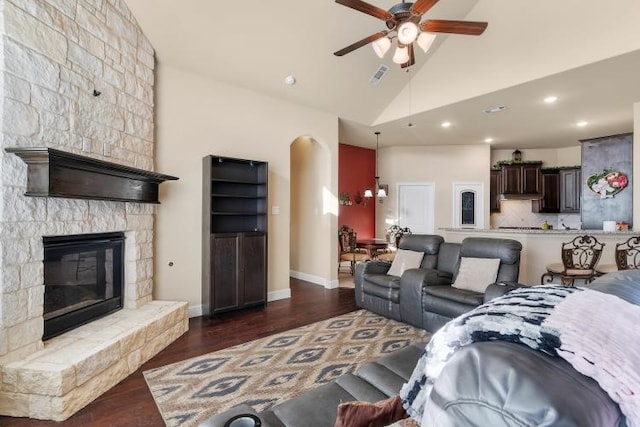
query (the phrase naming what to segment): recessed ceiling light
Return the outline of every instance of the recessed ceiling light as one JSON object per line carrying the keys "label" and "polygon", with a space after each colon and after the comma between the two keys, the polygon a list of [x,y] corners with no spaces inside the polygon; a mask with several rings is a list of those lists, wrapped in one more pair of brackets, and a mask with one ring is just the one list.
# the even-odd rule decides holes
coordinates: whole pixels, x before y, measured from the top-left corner
{"label": "recessed ceiling light", "polygon": [[558,99],[558,97],[556,96],[548,96],[544,98],[544,102],[548,104],[552,104],[556,102]]}
{"label": "recessed ceiling light", "polygon": [[588,122],[586,121],[578,121],[576,124],[577,127],[584,127],[588,125]]}
{"label": "recessed ceiling light", "polygon": [[493,138],[489,137],[487,138],[485,138],[484,141],[486,143],[491,143],[493,142]]}
{"label": "recessed ceiling light", "polygon": [[449,128],[451,126],[451,122],[447,121],[445,121],[441,123],[441,127],[445,128]]}
{"label": "recessed ceiling light", "polygon": [[506,108],[507,107],[503,105],[499,105],[497,106],[491,107],[484,110],[485,113],[490,114],[500,112],[505,110]]}

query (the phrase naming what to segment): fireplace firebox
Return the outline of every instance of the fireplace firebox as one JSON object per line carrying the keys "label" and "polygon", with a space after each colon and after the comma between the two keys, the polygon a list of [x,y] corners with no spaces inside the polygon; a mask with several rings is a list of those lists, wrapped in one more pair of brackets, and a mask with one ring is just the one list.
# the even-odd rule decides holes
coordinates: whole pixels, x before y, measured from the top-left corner
{"label": "fireplace firebox", "polygon": [[119,232],[60,236],[44,236],[44,283],[45,287],[44,304],[44,329],[43,340],[46,340],[123,308],[124,268],[124,232]]}

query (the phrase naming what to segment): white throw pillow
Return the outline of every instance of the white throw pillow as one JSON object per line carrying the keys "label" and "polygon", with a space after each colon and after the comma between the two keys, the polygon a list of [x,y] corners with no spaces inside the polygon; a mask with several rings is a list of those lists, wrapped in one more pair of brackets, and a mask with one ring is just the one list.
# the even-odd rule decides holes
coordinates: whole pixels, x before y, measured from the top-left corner
{"label": "white throw pillow", "polygon": [[424,254],[423,252],[420,252],[402,249],[398,249],[394,258],[391,266],[387,273],[387,274],[397,276],[401,276],[405,270],[415,268],[419,268],[423,258]]}
{"label": "white throw pillow", "polygon": [[455,281],[452,286],[459,289],[464,289],[484,293],[487,287],[496,281],[498,271],[500,264],[500,259],[496,258],[476,258],[462,257],[460,263],[458,274]]}

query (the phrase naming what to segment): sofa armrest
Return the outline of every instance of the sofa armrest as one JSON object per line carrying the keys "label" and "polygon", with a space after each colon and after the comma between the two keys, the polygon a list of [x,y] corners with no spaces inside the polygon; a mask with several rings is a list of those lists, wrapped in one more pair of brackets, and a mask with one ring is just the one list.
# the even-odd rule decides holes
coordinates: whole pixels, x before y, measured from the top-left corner
{"label": "sofa armrest", "polygon": [[364,277],[365,274],[386,274],[388,271],[391,265],[390,263],[381,261],[372,260],[370,261],[356,263],[354,277],[355,291],[356,301],[361,300],[363,295],[362,292]]}
{"label": "sofa armrest", "polygon": [[447,285],[451,284],[451,276],[434,269],[427,269],[421,268],[419,269],[409,269],[404,272],[401,278],[400,287],[400,316],[402,321],[423,329],[422,291],[425,286],[434,285]]}
{"label": "sofa armrest", "polygon": [[399,297],[400,317],[402,321],[416,327],[422,328],[422,290],[428,277],[434,274],[432,269],[409,269],[404,271],[400,281],[400,292]]}
{"label": "sofa armrest", "polygon": [[484,295],[484,304],[491,300],[498,297],[502,296],[514,289],[525,287],[529,286],[515,282],[497,282],[489,285],[486,289]]}

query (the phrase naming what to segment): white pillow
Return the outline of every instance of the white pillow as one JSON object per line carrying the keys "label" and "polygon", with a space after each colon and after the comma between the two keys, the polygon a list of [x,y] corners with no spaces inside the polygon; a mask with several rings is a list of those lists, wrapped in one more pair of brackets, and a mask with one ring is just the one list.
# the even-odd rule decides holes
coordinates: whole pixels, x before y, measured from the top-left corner
{"label": "white pillow", "polygon": [[476,258],[462,257],[460,263],[458,274],[455,281],[452,286],[459,289],[464,289],[484,293],[487,287],[496,281],[498,271],[500,264],[500,258]]}
{"label": "white pillow", "polygon": [[415,268],[419,268],[423,258],[424,254],[423,252],[420,252],[402,249],[398,249],[396,253],[391,266],[387,273],[387,274],[397,276],[401,276],[405,270]]}

